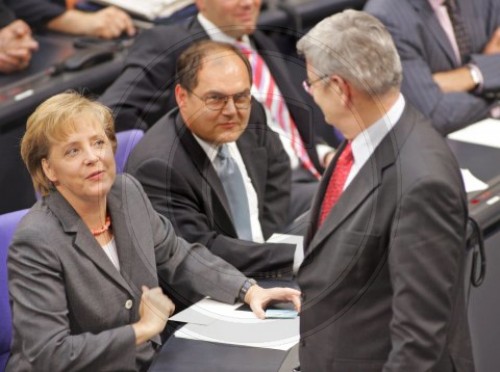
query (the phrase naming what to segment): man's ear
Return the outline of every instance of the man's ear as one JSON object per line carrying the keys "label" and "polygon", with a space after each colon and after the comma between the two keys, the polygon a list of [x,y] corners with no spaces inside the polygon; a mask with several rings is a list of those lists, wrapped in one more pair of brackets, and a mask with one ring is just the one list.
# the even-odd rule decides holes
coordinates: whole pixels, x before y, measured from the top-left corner
{"label": "man's ear", "polygon": [[179,107],[180,108],[184,108],[186,100],[187,95],[187,91],[178,84],[175,87],[175,96],[177,104]]}
{"label": "man's ear", "polygon": [[41,161],[42,169],[46,177],[53,183],[57,182],[57,178],[54,173],[53,169],[51,167],[49,161],[45,158],[44,157]]}
{"label": "man's ear", "polygon": [[333,75],[331,78],[336,93],[338,94],[341,101],[342,105],[346,107],[350,105],[352,92],[351,91],[351,87],[349,83],[343,78],[337,75]]}

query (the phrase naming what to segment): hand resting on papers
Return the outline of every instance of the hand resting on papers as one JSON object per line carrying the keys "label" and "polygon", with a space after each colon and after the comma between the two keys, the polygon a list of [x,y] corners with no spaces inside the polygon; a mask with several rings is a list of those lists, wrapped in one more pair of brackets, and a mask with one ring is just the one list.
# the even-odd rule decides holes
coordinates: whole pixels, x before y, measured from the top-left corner
{"label": "hand resting on papers", "polygon": [[266,319],[265,309],[267,305],[274,301],[289,302],[293,303],[296,311],[300,313],[301,304],[300,297],[301,293],[298,290],[290,288],[284,288],[278,287],[266,289],[254,284],[249,289],[245,297],[245,303],[247,303],[258,318],[262,319]]}

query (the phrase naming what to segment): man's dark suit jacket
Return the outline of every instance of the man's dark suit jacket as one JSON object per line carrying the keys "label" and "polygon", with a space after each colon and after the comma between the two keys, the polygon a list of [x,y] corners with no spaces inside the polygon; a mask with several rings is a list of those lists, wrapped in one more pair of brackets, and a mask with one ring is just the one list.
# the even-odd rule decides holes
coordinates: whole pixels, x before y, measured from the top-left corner
{"label": "man's dark suit jacket", "polygon": [[[176,106],[174,91],[176,62],[179,55],[194,42],[209,38],[196,17],[181,23],[169,26],[158,26],[141,34],[136,41],[131,49],[124,69],[121,75],[106,91],[99,100],[113,109],[116,119],[117,130],[136,128],[146,130],[164,115]],[[317,169],[322,170],[315,147],[316,141],[314,133],[313,123],[318,122],[324,123],[323,115],[317,115],[317,111],[311,99],[298,91],[299,83],[292,83],[289,74],[291,68],[303,69],[303,62],[296,61],[285,64],[285,58],[270,39],[261,32],[256,31],[249,37],[268,66],[284,98],[308,152],[310,158]]]}
{"label": "man's dark suit jacket", "polygon": [[[403,64],[403,78],[402,90],[406,97],[425,115],[430,118],[438,131],[444,135],[487,117],[492,105],[492,101],[471,93],[443,93],[432,77],[433,73],[452,70],[462,66],[457,61],[451,45],[436,16],[428,0],[369,0],[364,9],[380,19],[392,34]],[[457,0],[463,15],[465,26],[470,36],[473,50],[470,61],[478,66],[484,76],[484,89],[489,91],[500,90],[500,54],[492,55],[481,55],[482,51],[494,32],[500,25],[500,0]]]}
{"label": "man's dark suit jacket", "polygon": [[[160,213],[169,218],[178,234],[190,242],[198,242],[208,247],[211,251],[250,276],[278,277],[291,274],[295,246],[286,244],[255,243],[238,239],[222,184],[204,151],[184,123],[176,108],[151,127],[132,152],[125,170],[135,176],[142,184],[154,207]],[[260,104],[254,101],[252,111],[260,120],[251,123],[236,143],[257,194],[259,210],[259,218],[265,239],[284,228],[287,215],[290,190],[290,169],[289,160],[276,134],[266,126],[264,111]]]}
{"label": "man's dark suit jacket", "polygon": [[446,143],[423,116],[407,104],[401,119],[383,140],[343,193],[320,228],[316,223],[326,187],[337,160],[327,169],[311,211],[311,226],[305,242],[305,259],[298,273],[298,282],[303,294],[301,321],[300,361],[303,370],[319,372],[344,371],[352,372],[417,371],[452,372],[470,372],[474,370],[464,297],[464,283],[465,235],[467,216],[466,196],[458,166]]}
{"label": "man's dark suit jacket", "polygon": [[3,0],[0,0],[0,28],[2,28],[6,26],[16,19],[13,13],[5,4]]}
{"label": "man's dark suit jacket", "polygon": [[16,17],[23,20],[33,28],[43,28],[47,22],[59,16],[65,12],[65,7],[59,4],[54,3],[48,0],[4,0],[5,4],[13,11]]}

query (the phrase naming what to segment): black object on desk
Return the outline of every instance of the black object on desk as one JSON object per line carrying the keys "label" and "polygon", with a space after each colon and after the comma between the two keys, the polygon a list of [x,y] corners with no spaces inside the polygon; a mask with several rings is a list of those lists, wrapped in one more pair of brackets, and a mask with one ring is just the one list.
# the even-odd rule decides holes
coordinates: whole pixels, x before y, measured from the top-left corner
{"label": "black object on desk", "polygon": [[261,372],[279,371],[288,353],[287,351],[238,346],[208,342],[204,341],[190,340],[171,337],[165,344],[148,372],[158,372],[162,371],[175,372]]}

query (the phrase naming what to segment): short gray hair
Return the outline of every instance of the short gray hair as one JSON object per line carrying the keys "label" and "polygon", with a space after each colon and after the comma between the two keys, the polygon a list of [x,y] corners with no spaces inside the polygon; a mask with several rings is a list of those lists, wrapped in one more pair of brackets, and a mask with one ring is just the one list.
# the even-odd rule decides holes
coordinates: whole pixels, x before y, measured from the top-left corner
{"label": "short gray hair", "polygon": [[367,94],[386,94],[391,88],[400,88],[402,77],[402,69],[400,59],[391,36],[382,23],[374,17],[365,12],[352,10],[347,10],[326,18],[319,23],[297,42],[297,50],[305,56],[307,61],[319,76],[339,75]]}

